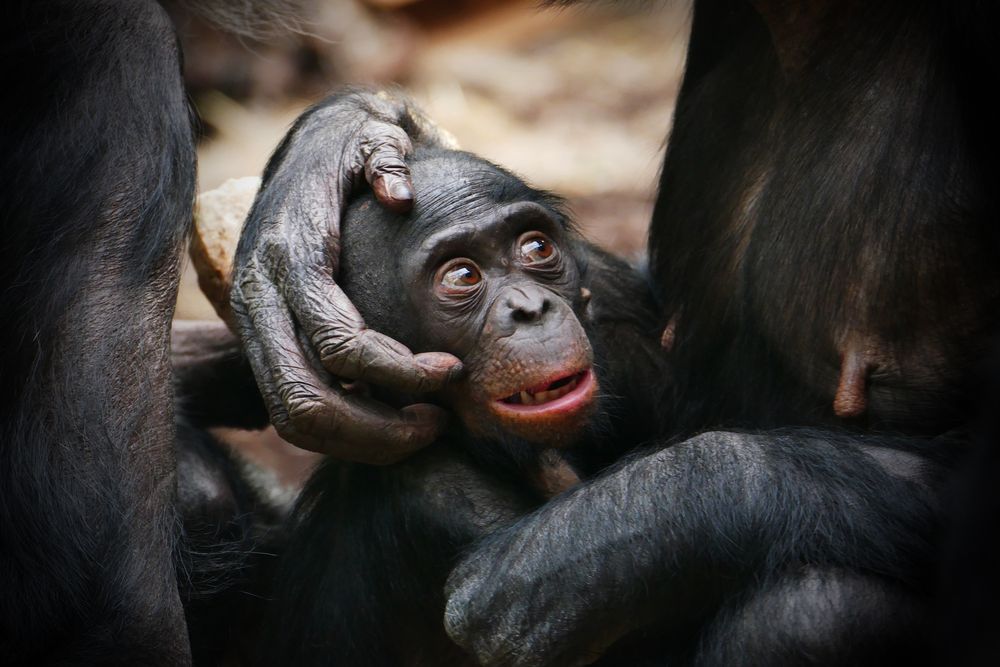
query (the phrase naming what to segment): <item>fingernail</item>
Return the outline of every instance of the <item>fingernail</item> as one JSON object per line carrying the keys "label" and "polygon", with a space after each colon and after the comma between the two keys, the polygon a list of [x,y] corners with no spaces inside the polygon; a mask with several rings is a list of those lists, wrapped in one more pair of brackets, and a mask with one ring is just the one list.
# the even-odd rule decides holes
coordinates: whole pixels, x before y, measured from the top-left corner
{"label": "fingernail", "polygon": [[389,187],[389,194],[391,198],[397,200],[408,201],[413,199],[413,194],[412,190],[405,180],[397,178],[398,179],[393,179]]}

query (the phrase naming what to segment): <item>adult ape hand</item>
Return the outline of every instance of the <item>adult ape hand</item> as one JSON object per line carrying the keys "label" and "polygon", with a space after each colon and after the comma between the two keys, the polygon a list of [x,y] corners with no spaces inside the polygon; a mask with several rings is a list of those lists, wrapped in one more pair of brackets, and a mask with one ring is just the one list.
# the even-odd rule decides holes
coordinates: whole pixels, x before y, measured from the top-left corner
{"label": "adult ape hand", "polygon": [[338,270],[340,220],[350,194],[366,177],[380,202],[391,210],[405,213],[413,204],[413,189],[404,159],[415,144],[437,145],[448,142],[426,118],[404,99],[388,93],[352,90],[329,97],[302,116],[279,146],[264,172],[262,185],[244,227],[236,254],[231,299],[235,326],[241,338],[274,425],[282,437],[299,446],[339,458],[375,464],[390,464],[433,442],[447,421],[441,408],[419,403],[398,410],[344,389],[343,382],[364,381],[408,393],[434,391],[462,371],[459,359],[444,353],[413,354],[407,347],[366,327],[362,317],[334,281]]}

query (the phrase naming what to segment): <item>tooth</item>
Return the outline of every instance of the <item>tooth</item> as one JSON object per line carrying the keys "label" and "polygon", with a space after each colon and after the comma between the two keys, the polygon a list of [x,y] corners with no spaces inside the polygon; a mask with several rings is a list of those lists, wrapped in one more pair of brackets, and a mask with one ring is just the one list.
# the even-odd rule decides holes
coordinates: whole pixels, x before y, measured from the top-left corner
{"label": "tooth", "polygon": [[555,398],[554,391],[543,391],[536,395],[536,397],[539,401],[541,403],[547,402]]}
{"label": "tooth", "polygon": [[521,391],[520,396],[522,404],[529,405],[535,404],[530,393],[526,391]]}

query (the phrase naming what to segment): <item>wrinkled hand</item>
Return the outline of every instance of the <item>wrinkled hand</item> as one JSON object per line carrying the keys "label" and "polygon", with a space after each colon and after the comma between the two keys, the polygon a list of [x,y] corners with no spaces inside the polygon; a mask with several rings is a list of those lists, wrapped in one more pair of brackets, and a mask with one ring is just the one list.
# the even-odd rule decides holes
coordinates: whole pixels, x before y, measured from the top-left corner
{"label": "wrinkled hand", "polygon": [[344,389],[341,383],[359,380],[410,393],[434,391],[462,371],[458,359],[443,353],[412,354],[404,345],[365,327],[362,317],[334,281],[338,269],[340,220],[350,194],[364,176],[380,202],[392,210],[405,213],[413,204],[413,189],[404,160],[414,143],[435,144],[444,141],[429,122],[404,100],[389,94],[355,90],[330,97],[303,115],[282,142],[265,171],[262,187],[245,224],[236,255],[231,300],[235,322],[275,428],[282,437],[299,446],[353,461],[386,464],[403,458],[433,441],[446,424],[446,414],[434,405],[416,404],[397,410]]}

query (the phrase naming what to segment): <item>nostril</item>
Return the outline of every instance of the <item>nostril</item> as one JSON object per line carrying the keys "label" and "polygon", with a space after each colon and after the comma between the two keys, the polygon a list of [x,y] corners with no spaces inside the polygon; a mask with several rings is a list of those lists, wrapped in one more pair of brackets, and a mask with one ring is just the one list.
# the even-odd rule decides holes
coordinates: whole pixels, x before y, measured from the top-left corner
{"label": "nostril", "polygon": [[521,289],[517,289],[505,302],[510,315],[511,320],[517,323],[526,323],[538,320],[552,309],[553,303],[549,297]]}
{"label": "nostril", "polygon": [[539,314],[536,310],[522,307],[513,307],[511,315],[512,319],[516,322],[522,323],[529,322],[537,318]]}

